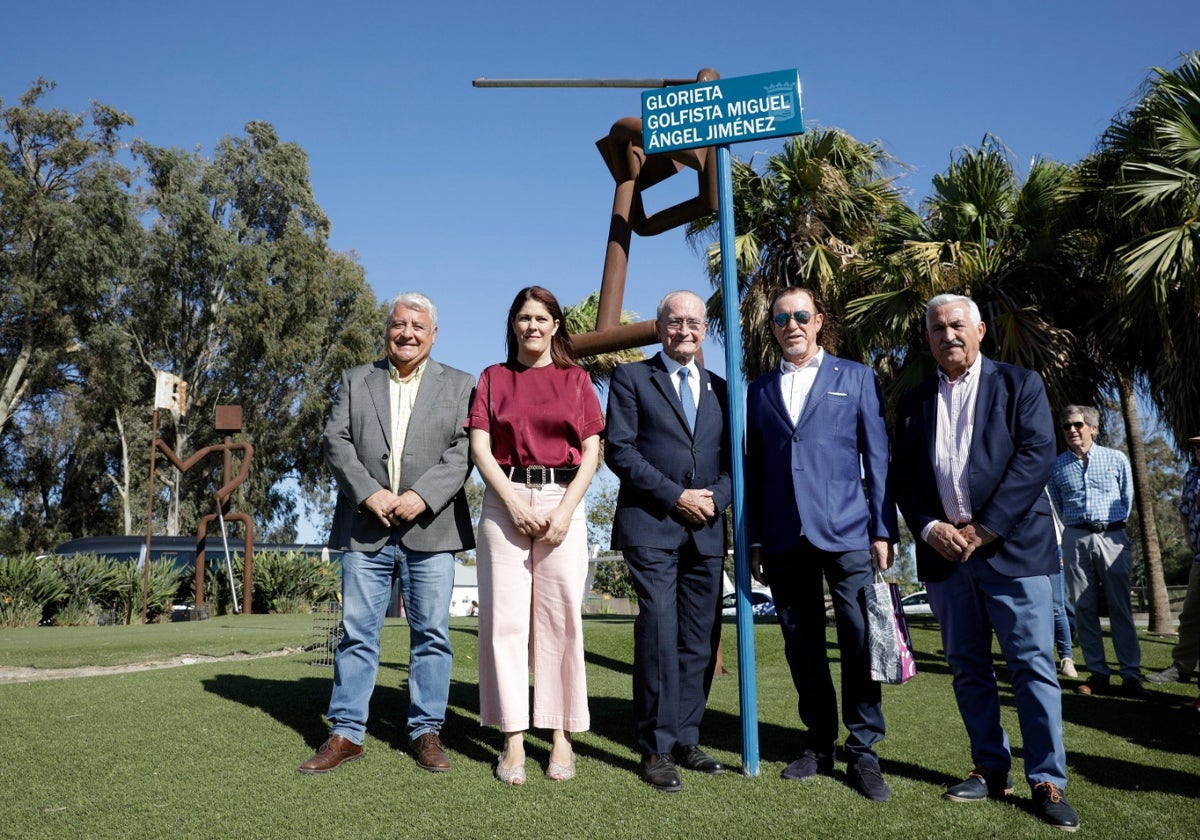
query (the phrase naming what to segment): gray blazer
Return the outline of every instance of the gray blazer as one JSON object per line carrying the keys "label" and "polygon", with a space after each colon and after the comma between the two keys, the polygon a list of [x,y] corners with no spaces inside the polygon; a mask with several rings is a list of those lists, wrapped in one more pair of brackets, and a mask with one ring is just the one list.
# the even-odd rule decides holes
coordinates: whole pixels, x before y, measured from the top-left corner
{"label": "gray blazer", "polygon": [[323,435],[324,455],[338,486],[337,504],[328,544],[330,548],[366,552],[379,551],[395,533],[407,549],[424,552],[455,551],[473,548],[475,543],[464,484],[471,470],[465,426],[474,385],[473,376],[429,359],[415,400],[402,456],[400,494],[411,488],[426,502],[427,510],[412,522],[389,529],[361,505],[364,500],[378,490],[389,486],[388,461],[391,448],[391,425],[387,359],[349,369],[343,375]]}

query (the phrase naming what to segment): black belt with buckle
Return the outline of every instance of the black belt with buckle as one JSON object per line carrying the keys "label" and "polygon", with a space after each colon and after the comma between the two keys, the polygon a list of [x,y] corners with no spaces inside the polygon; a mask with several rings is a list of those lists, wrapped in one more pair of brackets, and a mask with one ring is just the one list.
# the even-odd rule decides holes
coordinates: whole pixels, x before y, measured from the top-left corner
{"label": "black belt with buckle", "polygon": [[578,466],[553,468],[537,465],[533,465],[526,467],[510,467],[508,473],[511,480],[518,483],[522,483],[529,488],[540,488],[549,484],[568,485],[576,476],[578,472]]}
{"label": "black belt with buckle", "polygon": [[1126,520],[1119,520],[1108,523],[1096,522],[1082,522],[1072,525],[1071,527],[1097,533],[1124,529],[1126,526]]}

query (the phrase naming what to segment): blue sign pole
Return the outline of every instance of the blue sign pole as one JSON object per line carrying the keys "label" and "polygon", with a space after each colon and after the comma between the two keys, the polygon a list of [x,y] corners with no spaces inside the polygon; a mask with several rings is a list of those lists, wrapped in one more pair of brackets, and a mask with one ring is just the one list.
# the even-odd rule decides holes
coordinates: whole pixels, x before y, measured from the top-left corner
{"label": "blue sign pole", "polygon": [[744,475],[745,401],[742,371],[742,350],[731,166],[731,154],[728,144],[715,146],[717,164],[719,224],[726,365],[732,445],[732,500],[737,616],[737,644],[739,691],[743,746],[742,757],[744,774],[753,777],[759,774],[758,726],[754,628],[753,612],[749,597],[751,586],[744,507],[745,492]]}

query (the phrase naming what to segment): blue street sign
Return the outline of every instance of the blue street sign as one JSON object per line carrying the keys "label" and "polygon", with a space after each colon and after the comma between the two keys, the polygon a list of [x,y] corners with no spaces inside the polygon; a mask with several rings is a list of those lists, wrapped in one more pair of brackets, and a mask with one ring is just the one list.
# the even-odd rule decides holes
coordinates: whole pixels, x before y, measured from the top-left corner
{"label": "blue street sign", "polygon": [[800,98],[801,90],[798,71],[793,69],[651,90],[642,93],[643,147],[648,154],[798,134],[804,131]]}

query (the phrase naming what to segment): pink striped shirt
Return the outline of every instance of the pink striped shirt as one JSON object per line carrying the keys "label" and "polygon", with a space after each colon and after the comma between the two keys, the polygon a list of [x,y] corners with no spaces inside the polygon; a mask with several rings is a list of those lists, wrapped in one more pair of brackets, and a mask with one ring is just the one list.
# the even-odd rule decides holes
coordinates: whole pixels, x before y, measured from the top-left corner
{"label": "pink striped shirt", "polygon": [[[980,353],[970,368],[952,382],[939,368],[937,419],[935,438],[934,468],[940,499],[948,521],[956,526],[972,520],[972,511],[968,481],[969,455],[974,432],[978,386],[983,357]],[[932,522],[921,536],[926,537]]]}

